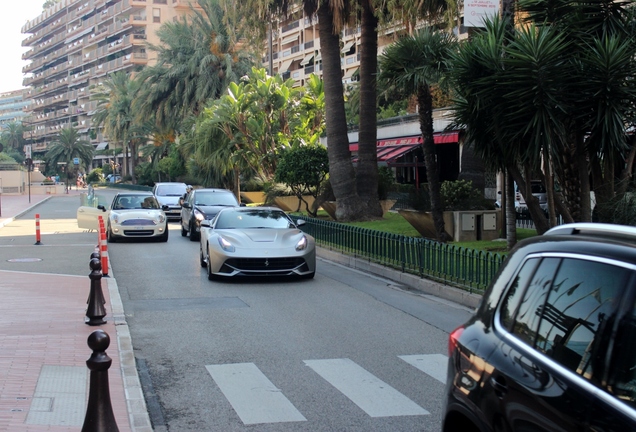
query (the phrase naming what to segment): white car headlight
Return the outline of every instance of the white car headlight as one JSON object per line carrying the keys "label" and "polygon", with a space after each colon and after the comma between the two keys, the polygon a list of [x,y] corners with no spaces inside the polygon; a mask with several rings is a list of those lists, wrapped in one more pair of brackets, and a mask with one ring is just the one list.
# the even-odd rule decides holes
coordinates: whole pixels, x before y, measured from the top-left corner
{"label": "white car headlight", "polygon": [[235,248],[229,241],[224,238],[219,236],[218,239],[220,245],[222,249],[228,252],[235,252]]}
{"label": "white car headlight", "polygon": [[295,247],[297,251],[301,251],[306,249],[308,245],[308,242],[306,236],[303,236],[298,242]]}
{"label": "white car headlight", "polygon": [[196,209],[195,208],[193,212],[195,217],[198,221],[201,221],[205,219],[205,215],[203,213]]}
{"label": "white car headlight", "polygon": [[119,215],[116,213],[112,213],[111,216],[112,221],[117,224],[119,223]]}
{"label": "white car headlight", "polygon": [[156,219],[157,219],[158,224],[159,223],[163,223],[165,220],[165,215],[163,214],[159,214]]}

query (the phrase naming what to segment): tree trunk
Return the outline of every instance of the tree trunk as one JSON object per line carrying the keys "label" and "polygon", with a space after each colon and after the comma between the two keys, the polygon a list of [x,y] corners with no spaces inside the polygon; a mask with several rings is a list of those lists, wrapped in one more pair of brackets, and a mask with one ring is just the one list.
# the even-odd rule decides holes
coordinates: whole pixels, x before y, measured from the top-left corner
{"label": "tree trunk", "polygon": [[[519,190],[524,191],[523,196],[525,200],[528,211],[534,223],[536,231],[540,235],[546,232],[550,228],[548,220],[540,206],[539,201],[531,192],[530,182],[531,178],[525,178],[519,169],[515,166],[508,166],[508,170],[510,174],[519,187]],[[530,176],[530,171],[526,172],[526,177]]]}
{"label": "tree trunk", "polygon": [[[591,212],[590,179],[589,175],[587,154],[583,140],[583,137],[577,139],[576,150],[576,160],[578,171],[580,185],[581,213],[581,221],[586,222],[592,222]],[[611,177],[613,182],[613,173],[609,173]]]}
{"label": "tree trunk", "polygon": [[514,181],[511,175],[505,169],[504,192],[502,195],[505,195],[505,207],[503,208],[506,214],[506,237],[508,250],[511,250],[517,244],[516,221],[515,198]]}
{"label": "tree trunk", "polygon": [[323,63],[323,77],[325,93],[327,144],[329,163],[330,182],[337,202],[336,216],[339,221],[361,220],[364,216],[364,204],[357,194],[355,174],[352,163],[350,154],[343,94],[339,37],[338,33],[334,31],[332,14],[328,2],[322,2],[318,9],[320,46]]}
{"label": "tree trunk", "polygon": [[435,151],[433,128],[432,105],[432,101],[429,85],[420,85],[417,94],[420,111],[419,116],[420,127],[423,139],[422,146],[431,205],[431,212],[437,235],[438,240],[444,242],[450,241],[451,237],[445,230],[443,215],[443,207],[441,199],[439,173]]}
{"label": "tree trunk", "polygon": [[360,85],[360,110],[358,164],[356,171],[356,182],[358,194],[367,207],[368,216],[381,218],[383,214],[378,195],[378,182],[379,178],[377,160],[377,126],[376,105],[377,101],[376,90],[377,56],[377,19],[374,14],[369,0],[364,0],[362,4],[361,20]]}

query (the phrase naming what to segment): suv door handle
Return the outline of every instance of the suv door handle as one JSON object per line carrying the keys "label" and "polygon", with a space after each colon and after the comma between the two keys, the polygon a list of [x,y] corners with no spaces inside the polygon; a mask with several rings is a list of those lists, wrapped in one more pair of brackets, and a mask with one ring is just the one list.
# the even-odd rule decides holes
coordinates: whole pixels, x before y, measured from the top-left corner
{"label": "suv door handle", "polygon": [[507,383],[505,377],[501,376],[497,376],[495,377],[491,377],[490,381],[494,391],[497,397],[502,398],[506,395],[508,390]]}

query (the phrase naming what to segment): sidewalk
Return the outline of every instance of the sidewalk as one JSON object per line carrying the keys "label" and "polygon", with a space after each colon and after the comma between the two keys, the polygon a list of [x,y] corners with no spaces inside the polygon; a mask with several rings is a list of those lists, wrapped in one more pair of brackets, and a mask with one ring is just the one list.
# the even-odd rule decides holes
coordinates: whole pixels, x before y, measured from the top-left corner
{"label": "sidewalk", "polygon": [[[92,352],[87,343],[88,336],[97,329],[104,330],[111,338],[106,352],[113,362],[108,372],[111,402],[118,427],[121,432],[148,432],[152,429],[138,375],[130,336],[116,282],[111,271],[101,280],[105,301],[106,323],[99,326],[85,325],[86,303],[90,289],[89,258],[97,243],[97,233],[79,230],[70,215],[70,207],[78,208],[80,193],[87,191],[73,189],[66,195],[0,195],[0,431],[20,432],[61,431],[81,431],[86,413],[90,372],[85,364]],[[36,245],[34,217],[30,213],[48,209],[49,219],[43,220],[42,245]],[[64,219],[56,219],[64,211]]]}

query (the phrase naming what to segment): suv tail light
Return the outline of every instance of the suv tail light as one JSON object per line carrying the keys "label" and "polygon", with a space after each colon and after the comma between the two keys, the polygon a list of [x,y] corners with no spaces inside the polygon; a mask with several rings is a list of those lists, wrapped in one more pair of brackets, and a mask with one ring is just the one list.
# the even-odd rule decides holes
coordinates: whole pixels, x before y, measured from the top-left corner
{"label": "suv tail light", "polygon": [[456,329],[450,333],[449,337],[448,350],[449,357],[451,357],[453,353],[457,347],[459,338],[463,332],[465,327],[461,326]]}

